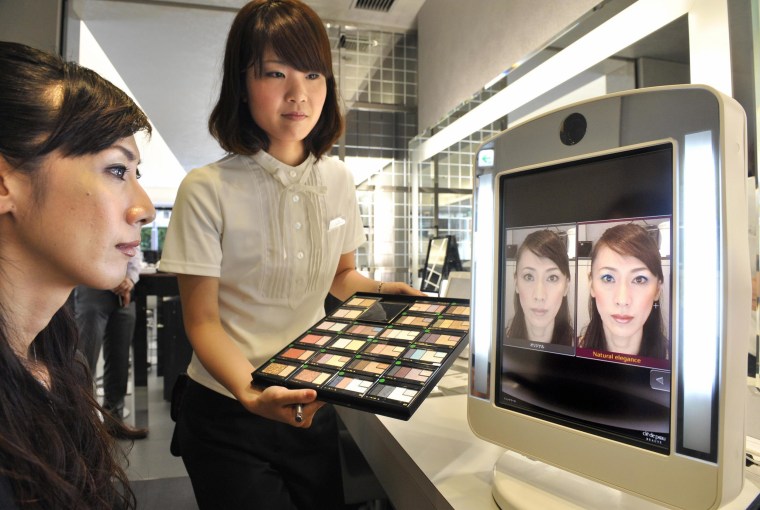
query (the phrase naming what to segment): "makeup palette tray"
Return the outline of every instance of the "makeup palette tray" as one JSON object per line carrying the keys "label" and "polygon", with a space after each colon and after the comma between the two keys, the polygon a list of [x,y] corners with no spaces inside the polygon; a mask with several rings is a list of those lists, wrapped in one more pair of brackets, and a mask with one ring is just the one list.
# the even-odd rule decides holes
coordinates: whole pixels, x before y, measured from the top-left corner
{"label": "makeup palette tray", "polygon": [[319,400],[407,421],[428,395],[465,346],[469,337],[469,300],[465,299],[408,296],[367,293],[356,293],[251,373],[256,386],[280,385],[292,389],[312,388],[317,390]]}

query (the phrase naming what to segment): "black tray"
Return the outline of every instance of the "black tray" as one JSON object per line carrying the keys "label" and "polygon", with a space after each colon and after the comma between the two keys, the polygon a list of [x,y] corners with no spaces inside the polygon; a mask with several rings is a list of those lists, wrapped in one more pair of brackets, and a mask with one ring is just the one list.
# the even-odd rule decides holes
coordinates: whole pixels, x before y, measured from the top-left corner
{"label": "black tray", "polygon": [[293,389],[311,388],[317,391],[319,400],[407,421],[427,396],[466,345],[469,338],[469,300],[464,299],[357,293],[283,348],[273,357],[252,373],[253,384],[263,387],[277,385]]}

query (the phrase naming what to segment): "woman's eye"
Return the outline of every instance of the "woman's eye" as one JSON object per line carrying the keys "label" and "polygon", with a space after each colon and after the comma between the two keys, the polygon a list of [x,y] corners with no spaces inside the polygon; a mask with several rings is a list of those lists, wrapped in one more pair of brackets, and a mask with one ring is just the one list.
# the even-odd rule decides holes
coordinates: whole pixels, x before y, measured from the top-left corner
{"label": "woman's eye", "polygon": [[534,281],[534,278],[533,274],[529,273],[527,273],[522,276],[523,280],[526,281],[530,282]]}
{"label": "woman's eye", "polygon": [[128,171],[125,165],[114,165],[107,168],[108,172],[120,179],[123,180],[125,179],[125,176]]}
{"label": "woman's eye", "polygon": [[646,276],[640,275],[638,276],[637,276],[633,279],[633,283],[640,284],[644,284],[648,283],[649,279]]}
{"label": "woman's eye", "polygon": [[275,78],[283,78],[285,74],[279,71],[270,71],[265,73],[265,76]]}
{"label": "woman's eye", "polygon": [[322,74],[318,73],[310,73],[308,74],[307,75],[307,79],[312,80],[316,80],[320,78]]}
{"label": "woman's eye", "polygon": [[604,274],[600,276],[600,280],[605,283],[610,283],[614,282],[614,278],[612,275],[606,274]]}
{"label": "woman's eye", "polygon": [[550,275],[547,277],[547,281],[553,283],[555,283],[559,281],[559,279],[558,275]]}

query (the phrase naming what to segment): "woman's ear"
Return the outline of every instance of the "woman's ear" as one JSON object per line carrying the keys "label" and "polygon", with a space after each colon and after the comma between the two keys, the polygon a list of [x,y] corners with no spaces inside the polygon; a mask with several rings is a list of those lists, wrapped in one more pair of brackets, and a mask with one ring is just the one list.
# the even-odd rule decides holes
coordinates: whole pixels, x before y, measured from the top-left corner
{"label": "woman's ear", "polygon": [[13,213],[17,210],[19,204],[23,204],[30,199],[30,180],[27,174],[19,170],[7,160],[4,156],[0,154],[0,214]]}
{"label": "woman's ear", "polygon": [[4,214],[13,211],[15,207],[12,190],[13,186],[10,182],[12,178],[12,168],[4,156],[0,155],[0,214]]}

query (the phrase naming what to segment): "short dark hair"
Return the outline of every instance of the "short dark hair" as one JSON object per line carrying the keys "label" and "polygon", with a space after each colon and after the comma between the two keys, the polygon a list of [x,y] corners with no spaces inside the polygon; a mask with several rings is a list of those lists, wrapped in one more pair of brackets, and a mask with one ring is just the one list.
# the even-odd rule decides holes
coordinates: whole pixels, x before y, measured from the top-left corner
{"label": "short dark hair", "polygon": [[222,148],[229,153],[252,155],[261,150],[268,150],[270,141],[267,135],[253,120],[247,105],[243,100],[245,96],[245,72],[250,67],[260,76],[264,52],[269,48],[287,64],[300,71],[317,71],[325,77],[327,84],[327,95],[319,120],[304,142],[306,149],[318,158],[329,150],[342,133],[344,123],[338,99],[337,84],[333,73],[330,43],[323,22],[311,8],[297,0],[253,0],[240,9],[233,22],[228,36],[223,64],[223,75],[219,98],[209,118],[209,131],[217,140]]}
{"label": "short dark hair", "polygon": [[97,153],[111,146],[119,139],[130,136],[139,131],[151,132],[151,126],[147,117],[129,96],[93,71],[55,56],[18,43],[0,42],[0,154],[18,169],[33,170],[40,159],[54,151],[59,151],[61,156],[66,157]]}

